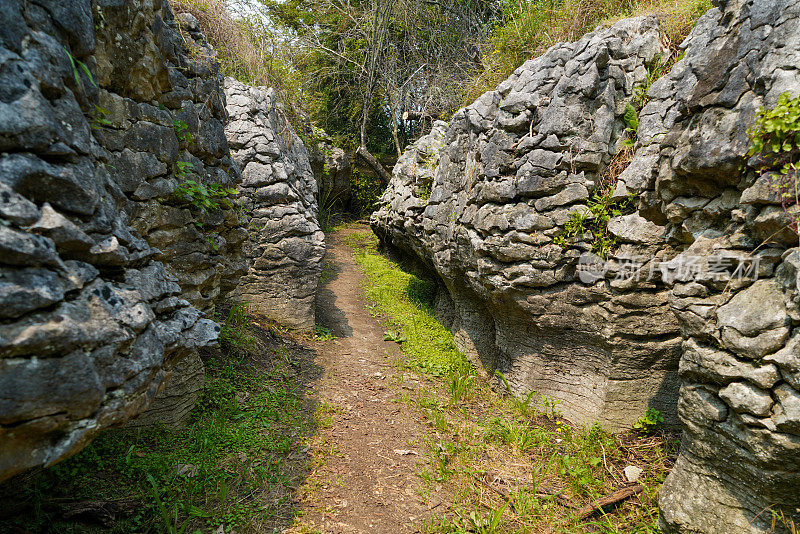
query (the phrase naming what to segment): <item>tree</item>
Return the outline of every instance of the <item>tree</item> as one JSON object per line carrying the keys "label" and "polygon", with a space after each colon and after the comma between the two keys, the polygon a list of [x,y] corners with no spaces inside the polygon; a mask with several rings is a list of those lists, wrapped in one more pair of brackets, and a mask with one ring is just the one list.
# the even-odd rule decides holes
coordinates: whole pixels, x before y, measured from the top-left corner
{"label": "tree", "polygon": [[306,90],[313,95],[315,117],[333,135],[339,134],[356,148],[357,152],[386,181],[389,175],[371,154],[393,151],[399,156],[411,138],[418,134],[436,118],[447,118],[460,100],[459,84],[479,65],[479,42],[486,35],[500,11],[496,0],[288,0],[284,2],[262,0],[277,24],[293,35],[301,52],[296,66],[303,73]]}

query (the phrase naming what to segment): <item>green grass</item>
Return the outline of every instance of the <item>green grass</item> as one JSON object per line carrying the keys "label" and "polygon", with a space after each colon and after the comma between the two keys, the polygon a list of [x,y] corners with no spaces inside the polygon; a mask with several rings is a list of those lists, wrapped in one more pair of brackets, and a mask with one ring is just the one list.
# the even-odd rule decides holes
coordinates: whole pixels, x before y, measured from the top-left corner
{"label": "green grass", "polygon": [[[421,463],[416,470],[422,485],[418,491],[423,498],[441,500],[449,505],[433,512],[420,529],[427,533],[497,532],[501,533],[554,532],[616,532],[657,533],[657,494],[678,450],[674,436],[658,432],[651,435],[634,432],[611,434],[596,424],[578,428],[560,417],[558,401],[532,392],[523,398],[497,395],[456,348],[451,333],[435,319],[433,310],[434,284],[402,270],[401,266],[377,253],[375,236],[365,231],[348,233],[343,241],[352,247],[367,279],[365,293],[375,309],[390,320],[393,337],[403,337],[400,367],[440,378],[424,377],[417,381],[393,380],[400,402],[416,409],[429,423],[429,430],[421,439]],[[585,520],[579,519],[577,509],[625,485],[623,468],[633,463],[644,470],[640,480],[645,489],[640,495],[621,504],[618,508]],[[498,379],[508,387],[505,377],[498,373]]]}
{"label": "green grass", "polygon": [[688,34],[700,16],[712,7],[710,0],[550,0],[533,2],[524,0],[506,0],[503,8],[504,18],[492,31],[482,51],[483,69],[473,74],[464,84],[462,105],[468,105],[483,93],[495,87],[526,61],[540,55],[549,47],[559,42],[573,41],[590,32],[600,25],[610,25],[624,18],[647,14],[658,14],[668,45],[674,49]]}
{"label": "green grass", "polygon": [[160,428],[120,432],[106,432],[79,454],[31,477],[20,491],[19,500],[27,503],[29,512],[0,522],[0,532],[15,526],[37,532],[93,532],[98,528],[89,524],[63,520],[62,505],[70,502],[136,500],[136,510],[132,515],[118,517],[114,525],[102,531],[126,532],[212,533],[223,525],[226,532],[256,532],[265,527],[290,523],[293,512],[293,489],[306,470],[308,461],[302,453],[308,437],[316,426],[311,408],[305,405],[303,385],[287,379],[289,366],[277,358],[272,367],[244,363],[238,358],[229,359],[219,358],[207,362],[208,377],[192,416],[191,426],[180,432]]}
{"label": "green grass", "polygon": [[365,291],[366,298],[382,313],[391,319],[396,326],[393,330],[404,338],[402,345],[405,366],[436,376],[469,375],[473,372],[472,367],[464,355],[459,352],[454,342],[452,333],[436,320],[434,310],[435,283],[403,271],[398,265],[378,254],[370,244],[374,242],[374,235],[352,234],[345,238],[345,242],[356,249],[356,259],[366,276],[368,281]]}

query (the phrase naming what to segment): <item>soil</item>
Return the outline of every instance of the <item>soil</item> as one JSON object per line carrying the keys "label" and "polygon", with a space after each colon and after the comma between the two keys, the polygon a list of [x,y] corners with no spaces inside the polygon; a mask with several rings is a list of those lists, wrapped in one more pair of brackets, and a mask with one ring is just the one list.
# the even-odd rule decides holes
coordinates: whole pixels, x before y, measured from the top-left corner
{"label": "soil", "polygon": [[[332,424],[327,428],[321,428],[312,445],[310,453],[315,463],[302,491],[300,524],[327,533],[377,532],[386,533],[419,532],[419,526],[430,518],[431,510],[442,511],[435,494],[429,502],[421,496],[420,480],[415,473],[426,425],[410,408],[398,401],[398,388],[390,385],[394,377],[404,374],[391,363],[400,356],[399,344],[383,340],[387,328],[368,308],[363,296],[364,277],[356,263],[353,250],[342,241],[353,232],[369,232],[368,227],[351,227],[328,235],[327,270],[331,272],[318,295],[317,324],[330,330],[337,339],[315,341],[316,364],[324,369],[322,377],[310,387],[321,406],[332,405]],[[302,532],[300,526],[291,531]]]}

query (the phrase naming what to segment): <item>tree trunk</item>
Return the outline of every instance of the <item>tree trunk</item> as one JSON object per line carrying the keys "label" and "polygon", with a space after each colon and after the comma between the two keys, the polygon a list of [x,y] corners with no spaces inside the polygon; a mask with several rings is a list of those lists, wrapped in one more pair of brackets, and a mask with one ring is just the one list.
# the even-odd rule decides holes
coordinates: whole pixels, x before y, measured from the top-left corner
{"label": "tree trunk", "polygon": [[378,175],[383,185],[387,185],[391,179],[391,175],[369,151],[365,146],[362,146],[357,149],[357,153]]}

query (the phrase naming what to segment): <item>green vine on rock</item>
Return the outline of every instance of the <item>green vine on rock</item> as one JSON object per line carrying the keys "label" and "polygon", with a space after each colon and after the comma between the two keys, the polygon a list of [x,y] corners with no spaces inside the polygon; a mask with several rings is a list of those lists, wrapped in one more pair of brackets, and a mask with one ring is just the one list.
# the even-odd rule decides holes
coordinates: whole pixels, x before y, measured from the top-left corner
{"label": "green vine on rock", "polygon": [[189,128],[187,123],[183,120],[175,119],[173,122],[173,128],[177,137],[179,141],[188,145],[193,142],[193,138],[192,134],[188,130]]}
{"label": "green vine on rock", "polygon": [[204,213],[207,213],[222,208],[230,208],[234,206],[231,197],[235,196],[239,193],[234,189],[224,187],[216,183],[206,185],[193,180],[186,180],[176,188],[174,195],[181,200],[189,202],[193,207]]}
{"label": "green vine on rock", "polygon": [[608,223],[612,218],[633,213],[636,207],[636,196],[632,193],[621,199],[612,199],[614,191],[610,190],[603,194],[595,193],[588,203],[588,210],[575,211],[565,225],[563,231],[555,237],[554,243],[566,249],[581,242],[589,242],[592,252],[605,259],[617,246],[617,239],[608,231]]}
{"label": "green vine on rock", "polygon": [[748,155],[756,158],[756,167],[762,175],[766,174],[770,188],[778,195],[789,222],[787,226],[800,237],[800,212],[789,209],[800,204],[800,95],[793,98],[785,91],[780,97],[775,107],[771,109],[761,108],[756,115],[755,122],[748,132],[751,142]]}

